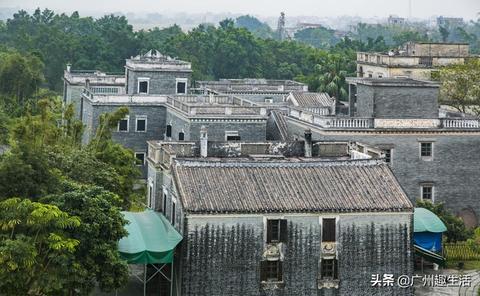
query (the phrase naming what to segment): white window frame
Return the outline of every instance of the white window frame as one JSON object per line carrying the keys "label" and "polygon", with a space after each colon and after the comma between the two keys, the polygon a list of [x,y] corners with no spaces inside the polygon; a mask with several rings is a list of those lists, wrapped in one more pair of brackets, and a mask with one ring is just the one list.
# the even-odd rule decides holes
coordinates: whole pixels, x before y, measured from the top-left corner
{"label": "white window frame", "polygon": [[[434,147],[434,141],[432,141],[422,140],[418,142],[418,148],[419,158],[424,161],[433,161],[434,157],[435,148]],[[430,143],[431,145],[431,156],[422,156],[422,143]]]}
{"label": "white window frame", "polygon": [[264,101],[264,103],[274,103],[273,98],[265,98]]}
{"label": "white window frame", "polygon": [[[188,82],[188,78],[176,78],[175,89],[175,93],[178,94],[187,94],[188,92],[187,88]],[[178,83],[185,83],[185,92],[183,93],[178,93]]]}
{"label": "white window frame", "polygon": [[[135,131],[138,132],[147,132],[147,116],[145,115],[138,115],[140,116],[136,116],[135,125]],[[138,130],[138,120],[145,120],[145,130],[141,131]]]}
{"label": "white window frame", "polygon": [[[136,150],[135,155],[136,162],[135,162],[137,166],[144,166],[146,163],[146,152],[144,151],[137,151]],[[137,157],[137,154],[143,154],[144,158],[143,156],[143,164],[139,165],[141,164],[137,164],[138,157],[137,159],[136,155]]]}
{"label": "white window frame", "polygon": [[432,192],[431,194],[432,198],[430,200],[426,199],[427,201],[431,201],[433,204],[435,201],[435,186],[433,182],[425,182],[420,184],[420,198],[423,202],[424,201],[423,196],[423,191],[424,187],[431,187]]}
{"label": "white window frame", "polygon": [[[130,116],[128,115],[126,116],[122,119],[121,118],[117,124],[117,132],[129,132],[129,128],[130,122],[129,123]],[[121,120],[126,120],[127,122],[127,130],[120,130],[120,122]]]}
{"label": "white window frame", "polygon": [[[144,77],[140,77],[138,78],[137,79],[137,93],[140,94],[149,94],[150,78]],[[147,82],[147,91],[146,93],[142,92],[140,92],[140,83],[143,82]]]}
{"label": "white window frame", "polygon": [[[147,197],[148,199],[147,203],[149,208],[152,209],[156,208],[155,207],[155,200],[154,187],[153,180],[149,179],[148,184],[148,193]],[[150,198],[151,195],[151,200]],[[153,203],[153,208],[152,206]]]}

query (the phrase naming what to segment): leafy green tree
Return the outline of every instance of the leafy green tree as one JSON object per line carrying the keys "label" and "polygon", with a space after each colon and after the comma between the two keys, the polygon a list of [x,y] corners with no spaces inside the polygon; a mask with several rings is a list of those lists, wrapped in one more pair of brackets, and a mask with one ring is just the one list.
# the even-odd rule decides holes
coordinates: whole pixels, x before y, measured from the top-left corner
{"label": "leafy green tree", "polygon": [[67,263],[72,259],[73,254],[78,247],[79,241],[71,237],[68,230],[77,228],[80,224],[80,219],[69,215],[53,205],[43,204],[25,199],[11,198],[0,203],[0,292],[4,295],[53,295],[61,291],[66,279],[64,275],[69,272],[70,267]]}
{"label": "leafy green tree", "polygon": [[256,37],[265,39],[268,38],[273,38],[275,34],[269,25],[252,16],[248,15],[244,15],[239,17],[235,20],[235,26],[239,28],[244,28],[251,32]]}
{"label": "leafy green tree", "polygon": [[100,187],[76,185],[72,183],[64,183],[63,193],[46,197],[42,201],[53,205],[72,216],[81,218],[81,224],[68,234],[80,242],[73,255],[69,264],[72,268],[65,272],[63,276],[65,280],[64,287],[64,295],[87,295],[91,293],[97,282],[102,291],[109,292],[122,287],[128,280],[128,266],[120,257],[117,248],[118,241],[128,234],[124,228],[126,221],[120,211],[122,200],[119,196]]}
{"label": "leafy green tree", "polygon": [[464,64],[447,66],[441,69],[439,73],[439,77],[441,84],[441,103],[451,106],[464,113],[469,112],[473,112],[478,115],[480,115],[480,59],[470,59]]}
{"label": "leafy green tree", "polygon": [[354,76],[355,70],[355,63],[350,60],[347,56],[340,54],[326,54],[321,62],[316,65],[316,81],[313,86],[317,86],[315,90],[321,92],[326,92],[331,96],[341,100],[344,100],[348,98],[348,94],[347,85],[345,79],[349,76]]}
{"label": "leafy green tree", "polygon": [[461,219],[455,216],[446,209],[445,208],[444,203],[436,203],[434,204],[428,201],[423,201],[419,200],[416,202],[416,206],[428,209],[439,217],[446,226],[447,230],[444,234],[446,237],[448,242],[466,241],[468,239],[472,236],[472,231],[466,228],[465,225]]}
{"label": "leafy green tree", "polygon": [[325,27],[320,27],[318,28],[307,28],[299,31],[295,33],[294,37],[297,41],[312,45],[313,46],[319,48],[327,49],[332,47],[336,45],[340,40],[335,34],[335,30],[329,29]]}
{"label": "leafy green tree", "polygon": [[33,98],[39,91],[41,84],[44,80],[43,73],[43,64],[38,57],[31,55],[21,55],[20,53],[11,51],[9,52],[0,53],[0,107],[5,110],[10,114],[15,115],[21,114],[23,112],[28,100]]}

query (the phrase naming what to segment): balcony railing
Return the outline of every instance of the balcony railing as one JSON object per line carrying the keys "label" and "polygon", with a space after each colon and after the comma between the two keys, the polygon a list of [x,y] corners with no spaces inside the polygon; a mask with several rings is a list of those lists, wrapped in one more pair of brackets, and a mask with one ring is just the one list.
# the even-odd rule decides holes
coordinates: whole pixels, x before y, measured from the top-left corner
{"label": "balcony railing", "polygon": [[289,115],[300,120],[311,123],[324,128],[336,128],[359,129],[365,129],[374,127],[374,122],[372,118],[347,118],[335,117],[318,114],[308,111],[291,107],[289,110]]}
{"label": "balcony railing", "polygon": [[443,129],[444,128],[451,128],[470,129],[476,129],[480,128],[480,119],[442,119],[441,121]]}

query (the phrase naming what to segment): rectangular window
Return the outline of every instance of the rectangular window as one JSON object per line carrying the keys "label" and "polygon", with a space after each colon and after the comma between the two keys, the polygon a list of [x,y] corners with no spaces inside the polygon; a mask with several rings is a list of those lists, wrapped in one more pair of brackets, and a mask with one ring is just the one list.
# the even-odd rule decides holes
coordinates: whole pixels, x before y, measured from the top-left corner
{"label": "rectangular window", "polygon": [[241,140],[241,136],[240,138],[238,131],[226,131],[225,134],[225,140],[228,141],[239,141]]}
{"label": "rectangular window", "polygon": [[149,192],[148,197],[149,195],[148,206],[149,208],[153,208],[153,186],[151,185],[149,185],[149,190],[148,194]]}
{"label": "rectangular window", "polygon": [[420,145],[420,154],[421,158],[426,159],[431,159],[433,156],[433,143],[431,142],[421,142]]}
{"label": "rectangular window", "polygon": [[283,274],[282,265],[282,261],[278,260],[273,261],[269,261],[265,260],[266,261],[261,261],[261,281],[267,282],[268,281],[280,282],[283,281],[283,277],[282,272]]}
{"label": "rectangular window", "polygon": [[166,130],[166,137],[168,137],[168,138],[172,136],[172,127],[171,125],[167,125]]}
{"label": "rectangular window", "polygon": [[432,184],[422,184],[421,187],[421,194],[422,200],[428,200],[432,202],[434,201],[434,188]]}
{"label": "rectangular window", "polygon": [[136,154],[135,152],[136,163],[137,165],[142,166],[145,164],[145,153],[143,152],[137,152]]}
{"label": "rectangular window", "polygon": [[164,215],[166,216],[167,201],[167,196],[164,192],[163,199],[163,205],[162,210]]}
{"label": "rectangular window", "polygon": [[325,242],[335,242],[336,240],[336,219],[334,218],[326,218],[322,219],[322,241]]}
{"label": "rectangular window", "polygon": [[176,81],[176,93],[179,94],[186,94],[187,92],[187,79],[185,78],[177,78]]}
{"label": "rectangular window", "polygon": [[338,279],[337,264],[337,260],[335,259],[322,259],[321,262],[321,279],[329,279],[334,280]]}
{"label": "rectangular window", "polygon": [[392,160],[392,150],[390,149],[384,149],[383,152],[384,150],[385,158],[385,162],[388,164],[390,164]]}
{"label": "rectangular window", "polygon": [[173,226],[175,226],[176,210],[176,206],[175,202],[172,201],[172,207],[171,222]]}
{"label": "rectangular window", "polygon": [[149,92],[149,81],[145,79],[141,80],[142,79],[139,79],[138,84],[138,93],[141,94],[148,94]]}
{"label": "rectangular window", "polygon": [[283,219],[268,219],[267,222],[267,243],[271,243],[286,242],[287,240],[287,220]]}
{"label": "rectangular window", "polygon": [[145,116],[141,116],[136,118],[136,131],[139,132],[146,132],[147,128],[147,118]]}
{"label": "rectangular window", "polygon": [[184,141],[185,137],[185,136],[184,132],[180,132],[178,138],[179,141]]}
{"label": "rectangular window", "polygon": [[121,132],[128,132],[129,130],[129,117],[127,116],[126,118],[119,120],[118,125],[118,131]]}

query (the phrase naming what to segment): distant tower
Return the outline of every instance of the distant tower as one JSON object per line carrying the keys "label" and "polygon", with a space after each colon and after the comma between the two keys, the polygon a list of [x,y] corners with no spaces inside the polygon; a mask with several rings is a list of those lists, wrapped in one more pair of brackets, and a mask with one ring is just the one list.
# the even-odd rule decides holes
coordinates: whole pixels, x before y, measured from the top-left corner
{"label": "distant tower", "polygon": [[279,40],[282,41],[286,39],[285,21],[285,13],[283,12],[282,11],[278,21],[277,28],[277,32]]}

